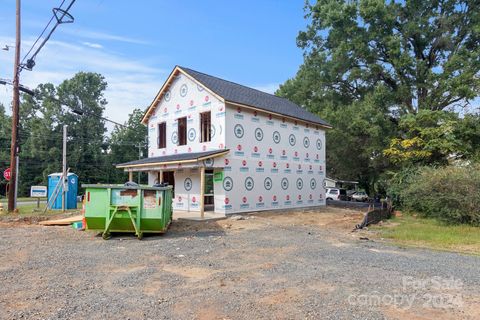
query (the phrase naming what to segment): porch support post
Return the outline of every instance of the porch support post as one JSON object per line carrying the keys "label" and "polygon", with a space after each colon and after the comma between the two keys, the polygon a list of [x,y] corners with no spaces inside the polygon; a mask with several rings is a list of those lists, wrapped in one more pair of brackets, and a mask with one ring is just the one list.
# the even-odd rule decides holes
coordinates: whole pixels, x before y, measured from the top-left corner
{"label": "porch support post", "polygon": [[205,178],[205,167],[202,166],[200,169],[200,209],[201,217],[203,220],[204,216],[204,204]]}
{"label": "porch support post", "polygon": [[159,170],[159,183],[163,183],[163,170]]}
{"label": "porch support post", "polygon": [[133,171],[129,171],[128,175],[129,173],[129,180],[130,182],[133,181]]}

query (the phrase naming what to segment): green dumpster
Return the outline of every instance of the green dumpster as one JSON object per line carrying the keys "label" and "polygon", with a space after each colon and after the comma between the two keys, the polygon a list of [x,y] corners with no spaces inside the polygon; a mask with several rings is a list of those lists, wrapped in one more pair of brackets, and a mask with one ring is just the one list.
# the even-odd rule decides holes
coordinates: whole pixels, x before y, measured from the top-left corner
{"label": "green dumpster", "polygon": [[110,232],[134,232],[139,239],[142,239],[144,233],[164,233],[167,229],[172,219],[172,186],[162,187],[134,186],[114,185],[87,184],[81,186],[86,189],[85,196],[85,215],[86,229],[93,230],[102,231],[104,240],[110,238]]}

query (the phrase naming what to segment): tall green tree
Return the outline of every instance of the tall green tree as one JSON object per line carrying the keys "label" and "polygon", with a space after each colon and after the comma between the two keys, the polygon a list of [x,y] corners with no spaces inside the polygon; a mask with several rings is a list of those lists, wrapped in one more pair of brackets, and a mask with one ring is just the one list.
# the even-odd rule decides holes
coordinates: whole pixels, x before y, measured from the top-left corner
{"label": "tall green tree", "polygon": [[[134,109],[124,126],[115,126],[113,131],[109,140],[110,153],[109,154],[109,162],[112,164],[110,178],[112,182],[121,183],[125,182],[129,176],[121,170],[114,168],[115,164],[136,160],[140,157],[147,157],[147,149],[146,140],[148,132],[147,131],[147,127],[141,123],[144,113],[141,109]],[[146,176],[142,176],[142,182],[146,182]]]}
{"label": "tall green tree", "polygon": [[[106,131],[105,122],[102,118],[107,102],[103,95],[107,87],[107,83],[102,75],[97,73],[85,72],[79,72],[72,78],[64,81],[57,88],[59,101],[68,107],[62,109],[63,111],[60,117],[61,122],[68,125],[68,164],[72,172],[76,173],[82,183],[95,183],[102,182],[108,174],[108,168],[109,164],[106,161],[106,156],[107,146],[105,136]],[[73,109],[82,114],[81,116],[72,112]]]}
{"label": "tall green tree", "polygon": [[320,0],[313,4],[306,4],[307,17],[311,20],[306,30],[299,33],[297,43],[305,52],[310,68],[316,68],[316,74],[320,84],[328,90],[353,99],[361,98],[365,92],[369,92],[379,85],[386,87],[394,107],[401,113],[414,113],[420,109],[441,110],[457,105],[464,106],[477,96],[480,88],[480,13],[477,0],[423,0],[401,1],[365,0],[348,1],[328,0]]}
{"label": "tall green tree", "polygon": [[[327,174],[340,178],[360,180],[364,187],[373,187],[378,176],[389,167],[400,162],[391,163],[393,153],[384,152],[404,140],[413,138],[417,131],[411,130],[406,123],[411,123],[419,111],[425,110],[432,119],[413,122],[439,126],[433,119],[436,111],[459,111],[477,97],[480,87],[480,14],[477,1],[390,1],[368,0],[345,1],[335,0],[319,0],[305,5],[306,17],[309,23],[306,30],[300,32],[297,38],[297,45],[304,50],[304,62],[294,78],[281,85],[277,94],[288,98],[323,117],[333,125],[334,129],[327,132]],[[475,136],[472,131],[475,126],[471,120],[457,118],[458,123],[466,132],[455,135],[460,139]],[[445,148],[446,141],[431,139],[428,144],[445,143],[432,149],[456,151],[455,147]],[[428,161],[438,158],[439,153],[435,153]],[[446,152],[440,154],[447,158]]]}
{"label": "tall green tree", "polygon": [[[101,74],[80,72],[70,79],[65,80],[58,87],[48,83],[39,85],[36,89],[34,97],[24,95],[21,103],[20,154],[20,169],[19,194],[26,195],[31,185],[36,184],[46,184],[48,175],[55,172],[62,172],[62,162],[63,125],[68,125],[67,156],[67,163],[71,171],[79,175],[81,183],[93,183],[102,182],[108,175],[110,165],[106,154],[107,148],[105,136],[106,131],[104,122],[101,118],[106,104],[103,94],[107,85]],[[81,116],[72,112],[72,108],[83,114]]]}

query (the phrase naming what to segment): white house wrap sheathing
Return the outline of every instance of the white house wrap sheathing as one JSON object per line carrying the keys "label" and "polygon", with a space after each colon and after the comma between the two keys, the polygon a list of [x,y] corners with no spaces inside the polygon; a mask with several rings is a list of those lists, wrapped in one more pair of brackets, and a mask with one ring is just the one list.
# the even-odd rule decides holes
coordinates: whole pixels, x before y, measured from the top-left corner
{"label": "white house wrap sheathing", "polygon": [[226,212],[237,212],[325,205],[325,200],[323,182],[325,175],[325,132],[319,128],[304,123],[300,123],[245,108],[227,105],[226,122],[228,126],[226,132],[226,145],[231,150],[224,160],[224,176],[222,188],[227,192],[223,207]]}
{"label": "white house wrap sheathing", "polygon": [[[149,146],[149,157],[224,149],[231,150],[227,155],[206,160],[199,163],[166,165],[149,169],[149,183],[153,184],[157,179],[159,170],[175,170],[175,194],[173,206],[175,210],[199,211],[200,183],[200,165],[215,171],[214,194],[215,212],[228,213],[325,205],[325,193],[323,180],[325,176],[325,131],[319,126],[242,106],[226,103],[203,86],[180,72],[172,81],[170,86],[148,120]],[[200,112],[211,111],[212,133],[211,142],[201,143],[199,131],[200,127]],[[177,118],[187,117],[187,144],[178,147]],[[163,149],[157,148],[158,126],[161,122],[167,122],[167,146]]]}

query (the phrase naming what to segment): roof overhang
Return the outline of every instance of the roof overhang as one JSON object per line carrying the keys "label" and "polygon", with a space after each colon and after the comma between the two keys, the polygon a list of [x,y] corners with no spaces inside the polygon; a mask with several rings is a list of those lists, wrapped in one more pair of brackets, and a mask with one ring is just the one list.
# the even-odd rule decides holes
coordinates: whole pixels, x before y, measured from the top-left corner
{"label": "roof overhang", "polygon": [[116,165],[116,168],[125,169],[125,170],[137,168],[139,169],[144,168],[148,168],[162,166],[166,165],[187,164],[194,164],[202,161],[207,159],[219,157],[225,155],[229,153],[229,149],[224,149],[220,150],[210,151],[204,152],[192,153],[171,155],[158,157],[147,158],[139,160]]}
{"label": "roof overhang", "polygon": [[160,102],[164,95],[168,90],[172,84],[175,78],[180,74],[186,76],[187,78],[201,86],[208,92],[214,96],[222,102],[260,112],[270,114],[289,119],[300,122],[311,124],[320,127],[324,129],[331,129],[334,127],[327,125],[290,116],[275,112],[269,111],[249,105],[244,104],[232,101],[226,100],[221,96],[214,92],[206,85],[200,81],[196,79],[186,72],[179,66],[175,66],[174,68],[146,111],[141,121],[142,124],[147,125],[149,119]]}
{"label": "roof overhang", "polygon": [[325,129],[333,129],[333,126],[329,126],[324,124],[321,124],[316,122],[308,121],[303,119],[297,118],[279,113],[264,110],[259,108],[244,104],[227,100],[225,100],[225,104],[226,103],[248,109],[263,113],[271,114],[280,117],[293,120],[299,122],[307,123],[316,126],[321,127]]}
{"label": "roof overhang", "polygon": [[147,109],[141,121],[142,124],[146,125],[148,124],[148,120],[161,100],[164,95],[168,90],[172,84],[174,80],[179,74],[183,74],[192,81],[200,85],[208,92],[214,96],[221,101],[225,102],[223,98],[209,89],[209,88],[202,83],[195,79],[190,75],[179,67],[180,66],[176,66],[172,71],[167,79],[155,97],[150,105]]}

